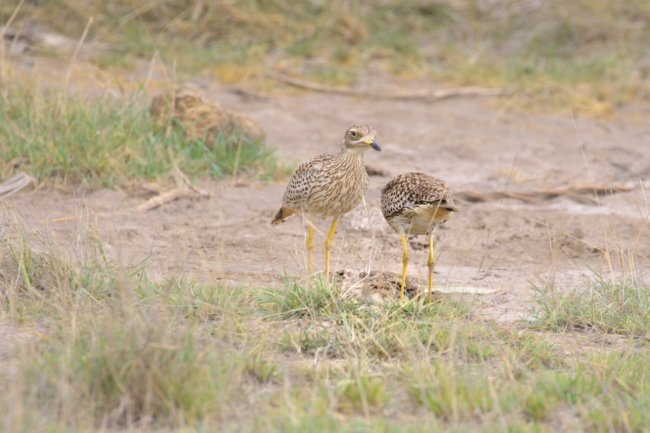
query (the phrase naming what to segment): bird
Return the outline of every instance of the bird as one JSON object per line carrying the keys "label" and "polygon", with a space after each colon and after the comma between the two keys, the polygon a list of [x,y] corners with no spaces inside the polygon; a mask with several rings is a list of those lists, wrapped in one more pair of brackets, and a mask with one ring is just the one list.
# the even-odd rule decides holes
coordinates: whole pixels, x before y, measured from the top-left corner
{"label": "bird", "polygon": [[447,221],[456,210],[448,185],[441,179],[419,172],[410,172],[398,175],[388,182],[382,190],[381,195],[381,208],[383,216],[389,225],[400,235],[403,252],[403,265],[400,292],[400,300],[404,300],[404,289],[409,258],[407,239],[407,235],[429,235],[429,254],[427,264],[429,270],[428,289],[428,301],[432,301],[432,284],[434,264],[434,246],[433,231],[438,225]]}
{"label": "bird", "polygon": [[323,154],[303,163],[297,168],[287,186],[283,198],[281,207],[272,219],[271,224],[280,224],[292,215],[300,213],[307,217],[307,230],[306,247],[308,255],[308,272],[313,275],[313,217],[331,217],[332,221],[325,242],[325,277],[329,282],[330,266],[330,252],[338,221],[341,216],[358,206],[363,200],[369,181],[363,160],[364,152],[370,148],[381,152],[381,148],[375,139],[376,131],[374,127],[367,125],[353,125],[345,131],[341,151],[336,154]]}

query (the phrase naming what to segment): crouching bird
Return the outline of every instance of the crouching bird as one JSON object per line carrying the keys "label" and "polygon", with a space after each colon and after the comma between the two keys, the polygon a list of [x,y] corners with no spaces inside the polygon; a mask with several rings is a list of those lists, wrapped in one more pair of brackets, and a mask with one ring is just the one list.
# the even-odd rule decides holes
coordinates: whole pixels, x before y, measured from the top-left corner
{"label": "crouching bird", "polygon": [[330,268],[330,253],[339,217],[361,204],[368,185],[368,177],[363,160],[364,152],[371,148],[377,151],[382,150],[375,140],[376,130],[369,125],[354,125],[345,132],[341,151],[336,154],[323,154],[303,163],[298,167],[288,184],[283,197],[282,207],[277,212],[271,223],[276,224],[282,223],[293,214],[302,213],[307,217],[307,236],[306,243],[309,273],[313,275],[313,217],[332,217],[332,221],[325,243],[325,277],[329,282]]}
{"label": "crouching bird", "polygon": [[382,214],[390,226],[400,235],[403,251],[403,266],[400,293],[400,299],[404,300],[404,289],[409,257],[406,235],[429,235],[429,254],[427,265],[429,269],[428,290],[428,300],[432,300],[432,284],[434,264],[434,258],[433,231],[436,226],[447,221],[452,213],[456,211],[447,184],[442,180],[422,173],[412,172],[398,175],[394,178],[382,189],[381,198]]}

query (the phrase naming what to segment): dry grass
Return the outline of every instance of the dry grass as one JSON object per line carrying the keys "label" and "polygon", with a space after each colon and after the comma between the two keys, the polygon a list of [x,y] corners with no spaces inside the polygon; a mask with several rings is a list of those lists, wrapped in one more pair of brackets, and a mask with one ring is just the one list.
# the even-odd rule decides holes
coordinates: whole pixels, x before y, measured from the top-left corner
{"label": "dry grass", "polygon": [[599,278],[590,290],[574,290],[567,294],[558,293],[550,288],[537,289],[537,304],[540,325],[555,330],[591,330],[601,333],[606,333],[650,337],[650,287],[641,281],[634,280],[610,281]]}
{"label": "dry grass", "polygon": [[[63,254],[22,235],[15,222],[4,222],[0,246],[0,328],[3,368],[0,372],[0,425],[4,431],[220,431],[551,432],[555,431],[644,432],[650,428],[650,344],[648,340],[648,289],[642,282],[614,281],[566,294],[539,289],[535,323],[503,324],[482,319],[475,306],[465,298],[442,298],[430,305],[419,300],[369,307],[321,281],[286,281],[283,288],[205,286],[185,279],[152,281],[144,268],[115,267],[91,229],[77,240],[80,249]],[[456,83],[507,84],[522,94],[518,102],[606,111],[612,104],[649,96],[642,63],[649,38],[647,1],[504,2],[489,11],[482,2],[435,3],[390,1],[309,3],[299,9],[282,0],[237,2],[100,0],[24,1],[15,24],[19,27],[32,19],[77,39],[93,16],[88,41],[110,44],[93,59],[106,68],[128,67],[158,50],[166,60],[176,59],[181,73],[213,72],[228,82],[259,77],[266,64],[337,84],[350,84],[363,73],[379,69],[406,77],[437,77]],[[189,175],[277,177],[287,173],[262,142],[237,134],[217,135],[213,143],[186,139],[179,128],[162,128],[135,101],[92,100],[6,86],[0,101],[0,175],[22,168],[48,182],[66,182],[94,187],[162,176],[171,169],[170,153]],[[5,22],[16,6],[1,4],[0,17]]]}
{"label": "dry grass", "polygon": [[157,124],[147,110],[137,104],[137,97],[127,101],[118,101],[108,97],[96,98],[65,97],[64,93],[9,86],[0,102],[0,112],[4,120],[0,126],[0,177],[5,178],[17,170],[25,171],[42,181],[57,183],[80,184],[88,187],[111,186],[133,180],[160,178],[171,170],[173,157],[184,172],[191,176],[210,175],[219,178],[234,176],[268,179],[278,179],[288,174],[289,168],[277,161],[273,150],[265,146],[263,137],[252,138],[242,131],[236,129],[212,134],[208,140],[186,137],[182,129],[176,125],[169,129]]}
{"label": "dry grass", "polygon": [[[101,242],[91,235],[82,243],[79,264],[34,249],[18,233],[2,240],[0,324],[28,336],[21,340],[1,343],[9,361],[0,378],[5,393],[0,399],[4,425],[16,431],[119,431],[123,429],[159,429],[189,431],[455,431],[615,431],[644,432],[650,423],[646,408],[650,402],[650,345],[642,339],[625,343],[627,350],[598,346],[566,356],[562,346],[575,346],[571,336],[540,332],[529,326],[512,327],[481,320],[467,301],[444,299],[428,305],[418,301],[372,308],[346,297],[321,282],[310,284],[287,282],[284,290],[203,286],[184,280],[153,282],[143,269],[118,269],[104,256]],[[607,305],[595,304],[592,309],[605,312]],[[623,309],[619,314],[632,316],[636,313]]]}
{"label": "dry grass", "polygon": [[[422,1],[316,2],[294,3],[279,0],[267,1],[211,2],[188,0],[165,2],[142,0],[83,1],[71,0],[63,2],[48,0],[36,3],[24,2],[16,20],[17,27],[29,21],[40,23],[77,40],[92,17],[87,42],[101,42],[109,47],[94,55],[99,65],[127,67],[137,58],[150,59],[156,51],[170,64],[173,60],[180,71],[194,75],[202,71],[215,75],[228,82],[261,77],[267,67],[277,67],[333,84],[351,84],[361,74],[382,70],[403,77],[434,77],[454,83],[504,86],[516,92],[509,105],[567,108],[594,114],[605,114],[622,101],[649,98],[647,46],[650,42],[650,9],[646,1],[609,2],[605,0],[552,1],[446,2]],[[6,21],[15,9],[15,4],[0,5],[0,19]]]}

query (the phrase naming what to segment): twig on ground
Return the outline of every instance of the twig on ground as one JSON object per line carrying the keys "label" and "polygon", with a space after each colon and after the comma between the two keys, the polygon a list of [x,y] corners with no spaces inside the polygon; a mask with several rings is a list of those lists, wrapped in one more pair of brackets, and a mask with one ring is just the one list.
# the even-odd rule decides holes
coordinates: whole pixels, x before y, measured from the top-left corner
{"label": "twig on ground", "polygon": [[6,197],[10,196],[31,185],[35,187],[37,185],[37,181],[34,177],[30,176],[23,172],[20,172],[10,179],[0,184],[0,197]]}
{"label": "twig on ground", "polygon": [[140,211],[146,211],[151,210],[176,200],[183,198],[196,198],[200,199],[209,197],[209,193],[194,186],[189,179],[180,169],[170,154],[170,156],[173,166],[173,170],[172,172],[176,186],[174,189],[158,195],[149,199],[135,208]]}
{"label": "twig on ground", "polygon": [[548,188],[529,191],[493,191],[489,192],[475,191],[460,191],[454,194],[459,199],[474,203],[479,202],[495,201],[502,199],[513,199],[531,203],[556,198],[561,196],[565,196],[579,202],[586,202],[593,203],[596,197],[600,194],[611,194],[630,191],[633,189],[633,185],[623,184],[596,184],[585,183],[571,185],[567,187]]}
{"label": "twig on ground", "polygon": [[290,86],[316,92],[352,96],[380,99],[411,100],[441,100],[455,97],[472,96],[498,96],[505,93],[504,89],[496,88],[472,87],[465,87],[450,89],[425,90],[417,92],[398,92],[377,90],[367,91],[355,89],[330,86],[324,85],[290,76],[279,72],[270,71],[265,74],[270,78]]}

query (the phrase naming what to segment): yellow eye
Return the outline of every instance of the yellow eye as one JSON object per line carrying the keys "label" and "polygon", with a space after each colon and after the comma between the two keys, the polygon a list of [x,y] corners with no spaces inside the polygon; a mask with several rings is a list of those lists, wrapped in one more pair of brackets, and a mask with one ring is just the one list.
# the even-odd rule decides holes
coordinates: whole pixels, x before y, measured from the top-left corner
{"label": "yellow eye", "polygon": [[350,137],[354,139],[360,138],[359,137],[360,135],[358,131],[354,130],[353,130],[351,131],[350,132]]}

